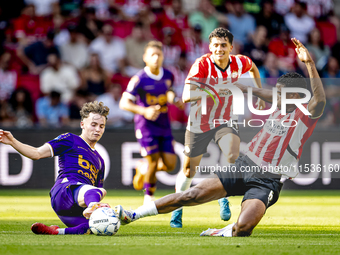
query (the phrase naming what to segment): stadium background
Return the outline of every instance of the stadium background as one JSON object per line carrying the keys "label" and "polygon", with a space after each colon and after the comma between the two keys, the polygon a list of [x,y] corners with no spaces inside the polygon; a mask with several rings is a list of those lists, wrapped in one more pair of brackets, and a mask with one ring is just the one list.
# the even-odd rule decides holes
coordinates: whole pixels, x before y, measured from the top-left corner
{"label": "stadium background", "polygon": [[[291,36],[300,37],[313,53],[321,77],[326,78],[324,82],[327,98],[327,105],[324,114],[312,136],[305,145],[300,164],[340,165],[340,84],[338,80],[340,73],[339,63],[340,59],[340,1],[317,1],[303,0],[299,2],[292,1],[229,1],[185,0],[181,1],[123,0],[13,0],[0,2],[0,128],[10,130],[21,141],[36,147],[64,132],[80,133],[78,111],[81,103],[97,99],[111,105],[111,113],[106,132],[100,143],[109,170],[105,186],[109,189],[132,189],[133,165],[140,156],[134,135],[131,115],[121,112],[117,103],[131,76],[142,66],[141,59],[143,46],[148,40],[155,39],[164,42],[165,66],[175,74],[175,92],[180,95],[188,69],[196,58],[207,52],[207,34],[218,25],[228,27],[235,36],[233,53],[249,55],[259,68],[263,86],[269,88],[273,86],[277,77],[288,71],[296,71],[306,76],[306,70],[298,62],[290,44],[285,40]],[[24,158],[7,146],[0,145],[0,189],[49,189],[53,184],[56,172],[56,159],[46,159],[34,162]],[[284,189],[340,189],[339,173],[324,172],[307,175],[285,183]],[[170,106],[169,110],[176,142],[176,152],[181,160],[187,111],[182,111]],[[202,164],[209,165],[224,164],[216,145],[211,144]],[[161,173],[159,177],[159,188],[173,188],[180,163],[172,174]],[[259,129],[253,128],[241,128],[241,141],[247,143]],[[54,53],[62,62],[48,60],[49,53]],[[301,24],[289,25],[301,14]],[[246,119],[258,118],[247,113]],[[267,21],[263,18],[269,11],[270,15]],[[53,97],[58,92],[62,97]],[[112,52],[122,54],[108,54]]]}

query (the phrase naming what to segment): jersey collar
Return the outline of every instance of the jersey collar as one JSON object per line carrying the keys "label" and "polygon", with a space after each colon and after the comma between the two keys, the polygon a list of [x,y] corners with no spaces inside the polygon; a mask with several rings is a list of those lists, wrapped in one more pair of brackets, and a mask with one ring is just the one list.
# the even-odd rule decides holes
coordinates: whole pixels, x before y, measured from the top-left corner
{"label": "jersey collar", "polygon": [[91,147],[84,138],[80,135],[79,136],[91,149],[91,150],[95,151],[96,149]]}
{"label": "jersey collar", "polygon": [[157,75],[152,74],[149,67],[145,66],[147,67],[144,67],[144,70],[147,75],[151,78],[158,81],[162,79],[164,72],[163,68],[161,67],[160,66],[159,74]]}
{"label": "jersey collar", "polygon": [[225,72],[229,67],[232,61],[231,57],[230,56],[229,54],[229,60],[228,64],[225,69],[223,69],[216,64],[214,60],[213,55],[211,55],[210,58],[213,63],[221,72]]}

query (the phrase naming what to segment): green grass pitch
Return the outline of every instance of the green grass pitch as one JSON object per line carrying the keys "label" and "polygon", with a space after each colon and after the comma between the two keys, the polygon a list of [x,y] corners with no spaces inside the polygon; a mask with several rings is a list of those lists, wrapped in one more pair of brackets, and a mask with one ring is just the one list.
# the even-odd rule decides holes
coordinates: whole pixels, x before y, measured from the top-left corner
{"label": "green grass pitch", "polygon": [[[49,225],[54,224],[64,227],[51,208],[49,199],[48,191],[20,190],[0,190],[0,254],[33,254],[37,255],[44,254],[73,254],[78,255],[125,254],[147,255],[170,254],[192,254],[196,255],[203,254],[334,254],[340,254],[340,191],[283,191],[278,202],[269,209],[251,237],[241,238],[203,237],[198,236],[205,229],[213,227],[221,228],[229,224],[219,219],[219,207],[217,201],[195,207],[185,208],[183,217],[184,227],[180,229],[173,229],[169,227],[170,214],[156,216],[145,218],[126,226],[122,226],[114,237],[104,237],[91,235],[77,236],[41,236],[33,234],[30,230],[31,224],[38,221]],[[121,191],[109,190],[104,202],[108,202],[113,206],[121,203],[126,209],[139,207],[143,200],[142,192],[132,191]],[[241,197],[230,197],[233,216],[230,222],[235,222],[240,211]],[[159,197],[171,192],[158,191],[156,195]]]}

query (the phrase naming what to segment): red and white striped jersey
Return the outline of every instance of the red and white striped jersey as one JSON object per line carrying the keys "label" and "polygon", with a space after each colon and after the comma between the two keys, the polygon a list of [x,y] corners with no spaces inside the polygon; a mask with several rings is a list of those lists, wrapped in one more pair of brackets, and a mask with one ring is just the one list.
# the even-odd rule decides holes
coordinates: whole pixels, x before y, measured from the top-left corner
{"label": "red and white striped jersey", "polygon": [[[240,76],[250,70],[252,66],[252,62],[250,58],[242,55],[229,55],[229,64],[224,71],[215,64],[211,53],[203,55],[200,59],[199,57],[192,66],[188,75],[185,83],[189,84],[191,79],[193,82],[198,81],[214,86],[217,84],[227,80],[233,82],[237,81]],[[207,114],[203,115],[201,113],[201,99],[191,104],[190,114],[187,127],[188,130],[194,133],[204,133],[220,125],[218,124],[214,125],[214,119],[223,119],[227,121],[231,119],[233,106],[232,105],[232,95],[224,97],[221,97],[222,105],[218,100],[216,105],[211,97],[207,97]],[[203,84],[200,88],[204,88]]]}
{"label": "red and white striped jersey", "polygon": [[[289,177],[295,177],[298,173],[298,162],[302,153],[303,146],[308,139],[312,134],[317,122],[320,117],[312,118],[306,115],[297,107],[294,111],[285,115],[281,115],[281,110],[277,109],[271,114],[261,130],[256,135],[248,145],[248,149],[246,155],[255,163],[263,169],[271,171],[273,168],[280,173]],[[307,109],[307,103],[302,105]]]}

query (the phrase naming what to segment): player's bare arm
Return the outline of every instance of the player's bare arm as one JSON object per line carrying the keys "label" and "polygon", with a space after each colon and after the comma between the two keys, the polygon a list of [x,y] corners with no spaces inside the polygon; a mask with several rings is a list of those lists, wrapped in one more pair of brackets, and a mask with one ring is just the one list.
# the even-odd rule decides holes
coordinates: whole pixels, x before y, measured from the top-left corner
{"label": "player's bare arm", "polygon": [[306,65],[309,74],[313,96],[308,104],[308,110],[311,114],[312,117],[319,117],[323,112],[326,103],[326,99],[325,92],[314,62],[305,46],[301,42],[295,38],[290,39],[295,44],[296,48],[295,50],[299,59]]}
{"label": "player's bare arm", "polygon": [[[253,81],[256,88],[262,88],[260,76],[258,69],[255,63],[253,61],[251,69],[249,71],[250,76],[252,77],[252,81]],[[263,100],[259,97],[258,101],[256,103],[257,109],[262,110],[265,108],[265,101]]]}
{"label": "player's bare arm", "polygon": [[[206,94],[207,93],[200,89],[199,90],[197,85],[186,83],[183,90],[182,99],[183,103],[194,102],[200,100],[201,100],[203,94],[205,96]],[[226,95],[230,95],[226,92],[230,91],[227,89],[220,88],[219,90],[218,88],[218,94],[222,96]],[[204,88],[207,90],[211,91],[211,92],[215,98],[216,97],[213,91],[212,91],[208,88]],[[222,84],[226,84],[228,82],[224,81]],[[222,85],[221,84],[217,84],[220,85]]]}
{"label": "player's bare arm", "polygon": [[[184,103],[186,103],[200,100],[201,98],[201,96],[199,94],[200,90],[199,92],[198,86],[188,83],[187,82],[184,86],[182,97],[183,104]],[[199,93],[193,93],[194,91]],[[196,94],[198,95],[195,95]]]}
{"label": "player's bare arm", "polygon": [[0,130],[0,143],[6,144],[11,146],[21,154],[33,160],[37,160],[43,158],[52,157],[51,152],[49,146],[46,144],[42,145],[42,146],[37,148],[26,144],[22,143],[16,139],[14,137],[9,131]]}
{"label": "player's bare arm", "polygon": [[153,121],[155,121],[158,117],[161,112],[160,111],[160,105],[154,105],[147,107],[140,106],[135,104],[132,100],[128,98],[127,94],[124,94],[128,92],[125,92],[122,97],[119,105],[121,109],[132,112],[132,113],[141,115],[145,117],[147,119]]}

